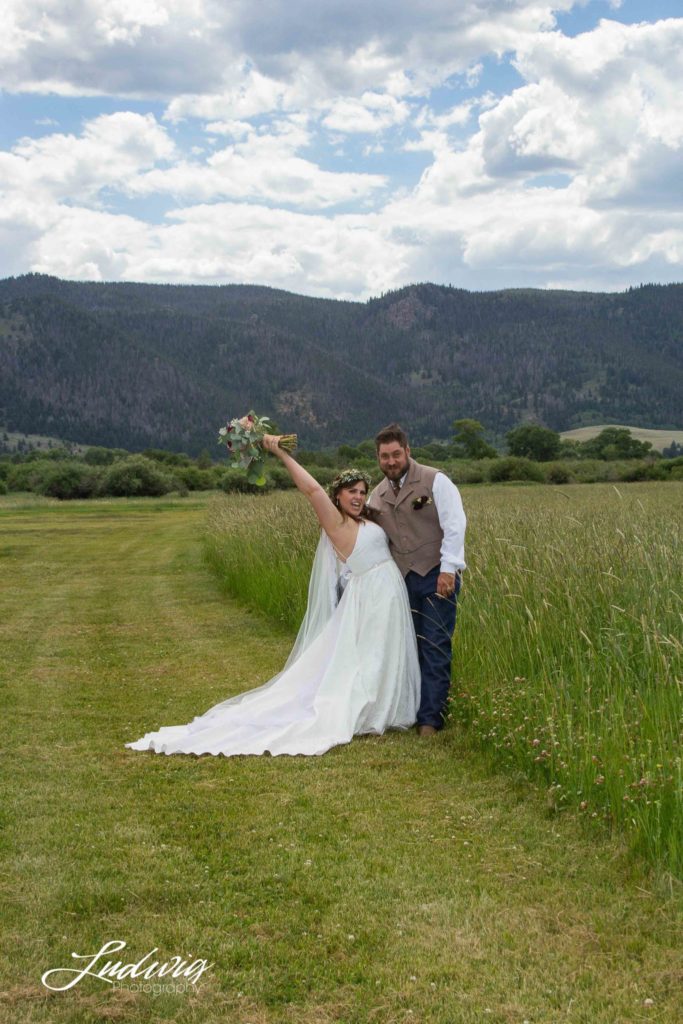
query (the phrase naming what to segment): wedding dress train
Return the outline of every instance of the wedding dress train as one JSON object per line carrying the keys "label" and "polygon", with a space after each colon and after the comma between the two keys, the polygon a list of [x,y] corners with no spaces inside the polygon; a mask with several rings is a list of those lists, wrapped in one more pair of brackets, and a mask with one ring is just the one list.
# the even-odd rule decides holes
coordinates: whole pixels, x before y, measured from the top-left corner
{"label": "wedding dress train", "polygon": [[322,534],[311,575],[307,612],[293,648],[283,670],[265,684],[216,705],[186,725],[162,727],[125,746],[129,748],[167,754],[294,754],[319,755],[336,745],[349,742],[355,734],[384,732],[387,728],[406,729],[415,724],[420,692],[420,674],[415,636],[403,577],[390,555],[385,532],[374,523],[365,521],[360,524],[354,548],[343,568],[346,584],[339,601],[339,564],[326,534]]}

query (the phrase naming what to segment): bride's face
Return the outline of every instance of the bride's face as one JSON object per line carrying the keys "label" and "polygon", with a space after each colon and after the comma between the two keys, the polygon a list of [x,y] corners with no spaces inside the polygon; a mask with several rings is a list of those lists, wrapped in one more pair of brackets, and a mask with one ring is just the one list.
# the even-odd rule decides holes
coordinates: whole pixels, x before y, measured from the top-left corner
{"label": "bride's face", "polygon": [[350,485],[350,486],[342,488],[337,494],[337,499],[341,509],[344,513],[354,518],[358,518],[364,506],[367,495],[367,487],[363,480]]}

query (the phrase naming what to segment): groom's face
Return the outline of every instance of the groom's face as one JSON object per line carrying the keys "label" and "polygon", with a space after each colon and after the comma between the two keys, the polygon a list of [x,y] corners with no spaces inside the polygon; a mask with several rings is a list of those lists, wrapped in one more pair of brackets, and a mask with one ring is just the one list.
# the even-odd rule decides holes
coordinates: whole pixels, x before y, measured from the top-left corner
{"label": "groom's face", "polygon": [[380,468],[386,477],[392,481],[400,480],[408,468],[408,461],[410,454],[410,448],[401,446],[399,442],[395,441],[380,444],[378,448],[378,461]]}

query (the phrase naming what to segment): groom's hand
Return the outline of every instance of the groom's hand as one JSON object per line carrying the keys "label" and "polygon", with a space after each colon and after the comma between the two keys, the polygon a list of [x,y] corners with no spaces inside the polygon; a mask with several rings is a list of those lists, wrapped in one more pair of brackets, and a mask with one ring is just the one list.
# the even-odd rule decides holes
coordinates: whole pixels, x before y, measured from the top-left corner
{"label": "groom's hand", "polygon": [[453,595],[455,588],[455,574],[442,572],[438,575],[436,590],[438,596],[443,597],[449,597]]}

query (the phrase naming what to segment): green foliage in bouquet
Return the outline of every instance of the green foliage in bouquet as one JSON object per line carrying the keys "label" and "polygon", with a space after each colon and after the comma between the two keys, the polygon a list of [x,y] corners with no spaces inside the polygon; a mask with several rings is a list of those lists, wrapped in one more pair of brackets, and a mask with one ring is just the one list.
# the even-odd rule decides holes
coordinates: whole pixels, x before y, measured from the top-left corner
{"label": "green foliage in bouquet", "polygon": [[[232,419],[226,426],[219,429],[218,443],[226,445],[229,457],[234,465],[247,471],[247,483],[261,487],[266,485],[264,459],[263,436],[273,433],[273,425],[267,417],[258,417],[252,409],[248,414],[240,418]],[[291,434],[280,437],[279,447],[291,452],[296,448],[297,436]]]}

